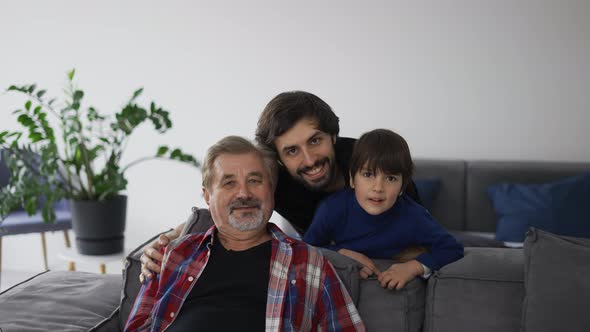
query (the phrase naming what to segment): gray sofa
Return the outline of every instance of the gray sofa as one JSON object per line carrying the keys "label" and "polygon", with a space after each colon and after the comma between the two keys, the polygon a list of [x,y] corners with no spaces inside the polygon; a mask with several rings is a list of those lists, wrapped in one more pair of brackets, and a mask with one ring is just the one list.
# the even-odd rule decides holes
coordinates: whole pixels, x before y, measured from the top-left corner
{"label": "gray sofa", "polygon": [[[358,279],[358,267],[352,260],[333,252],[326,252],[352,296],[369,331],[540,331],[544,327],[553,328],[557,319],[546,313],[555,305],[548,300],[543,300],[547,287],[546,282],[568,285],[575,284],[577,295],[590,298],[590,282],[574,274],[572,284],[565,280],[543,280],[548,266],[566,264],[562,269],[567,269],[573,264],[586,276],[590,275],[590,267],[583,258],[590,262],[590,240],[559,237],[540,231],[531,231],[525,243],[525,249],[505,248],[502,243],[493,239],[497,219],[486,193],[486,188],[493,184],[510,182],[527,183],[543,183],[590,171],[590,163],[471,161],[470,161],[418,159],[416,163],[416,178],[436,178],[440,180],[440,190],[430,211],[439,222],[454,233],[466,245],[465,258],[446,266],[426,281],[419,279],[413,281],[400,291],[383,290],[375,279],[363,280]],[[139,286],[137,277],[140,252],[139,248],[128,256],[126,273],[121,276],[55,271],[44,273],[3,292],[0,296],[0,327],[4,332],[57,330],[62,331],[120,331]],[[570,331],[590,331],[590,323],[583,313],[579,313],[564,304],[568,315],[575,315],[573,329],[564,329]],[[569,257],[581,257],[577,260],[569,261],[557,258],[544,262],[548,254],[536,254],[545,250],[552,252],[566,250]],[[193,227],[199,212],[195,210],[188,223]],[[382,268],[393,262],[377,261]],[[560,303],[568,302],[560,298]],[[557,278],[570,278],[561,275]]]}

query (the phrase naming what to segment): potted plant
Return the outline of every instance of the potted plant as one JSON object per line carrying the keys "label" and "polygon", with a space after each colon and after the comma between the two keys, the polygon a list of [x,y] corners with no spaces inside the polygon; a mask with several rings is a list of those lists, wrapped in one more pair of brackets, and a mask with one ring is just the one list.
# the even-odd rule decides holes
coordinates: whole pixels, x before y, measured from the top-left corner
{"label": "potted plant", "polygon": [[147,160],[164,158],[179,161],[199,168],[198,159],[177,148],[172,149],[167,146],[159,146],[155,154],[121,165],[121,159],[130,136],[139,125],[149,122],[158,133],[165,133],[172,127],[169,112],[151,102],[147,108],[136,102],[144,89],[137,89],[123,108],[112,116],[104,115],[92,106],[82,107],[84,92],[74,84],[75,69],[67,73],[68,77],[64,100],[46,99],[46,90],[38,89],[35,84],[21,86],[11,85],[7,92],[21,93],[27,97],[23,107],[12,112],[25,130],[19,131],[0,131],[0,149],[11,174],[9,184],[0,191],[0,221],[14,208],[23,207],[30,215],[40,209],[45,222],[53,222],[55,218],[54,203],[69,198],[72,215],[72,221],[79,253],[102,255],[123,251],[123,234],[125,226],[126,198],[122,193],[127,188],[126,171],[131,167]]}

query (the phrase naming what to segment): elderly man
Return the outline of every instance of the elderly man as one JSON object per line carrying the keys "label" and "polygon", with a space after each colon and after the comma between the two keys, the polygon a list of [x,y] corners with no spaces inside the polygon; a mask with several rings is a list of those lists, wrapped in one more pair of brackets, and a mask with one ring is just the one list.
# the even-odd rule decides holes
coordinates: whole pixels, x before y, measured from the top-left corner
{"label": "elderly man", "polygon": [[364,331],[364,326],[350,297],[330,264],[317,249],[288,237],[273,224],[268,223],[274,207],[273,191],[277,181],[276,162],[273,157],[243,138],[232,136],[223,139],[209,149],[203,164],[203,190],[214,224],[206,233],[190,234],[172,241],[165,250],[161,273],[143,285],[126,324],[126,331],[186,331],[198,329],[204,331]]}

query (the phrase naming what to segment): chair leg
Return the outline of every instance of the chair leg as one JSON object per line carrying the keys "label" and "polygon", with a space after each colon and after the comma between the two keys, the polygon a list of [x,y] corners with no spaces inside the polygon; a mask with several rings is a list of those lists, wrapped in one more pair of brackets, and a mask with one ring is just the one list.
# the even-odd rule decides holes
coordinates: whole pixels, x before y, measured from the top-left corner
{"label": "chair leg", "polygon": [[44,266],[46,271],[49,270],[48,268],[47,251],[46,246],[46,242],[45,233],[41,231],[42,250],[43,252]]}
{"label": "chair leg", "polygon": [[71,247],[69,236],[68,230],[64,230],[64,234],[65,242],[66,247],[69,248]]}

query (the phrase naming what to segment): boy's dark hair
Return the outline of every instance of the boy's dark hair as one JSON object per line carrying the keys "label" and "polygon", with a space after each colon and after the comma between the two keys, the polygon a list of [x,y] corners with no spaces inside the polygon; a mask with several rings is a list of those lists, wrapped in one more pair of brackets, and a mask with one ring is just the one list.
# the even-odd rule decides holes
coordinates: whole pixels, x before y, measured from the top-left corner
{"label": "boy's dark hair", "polygon": [[355,143],[350,164],[350,170],[351,178],[367,164],[368,170],[374,171],[379,170],[388,174],[401,174],[403,178],[402,187],[402,192],[406,188],[410,178],[413,174],[414,166],[408,145],[404,138],[391,130],[383,129],[376,129],[363,134]]}
{"label": "boy's dark hair", "polygon": [[281,93],[273,98],[266,106],[259,118],[255,136],[256,141],[260,144],[276,152],[274,141],[276,137],[280,136],[293,127],[300,120],[306,118],[313,120],[317,122],[318,129],[332,136],[337,136],[339,132],[339,120],[327,103],[312,93],[301,91],[290,91]]}

